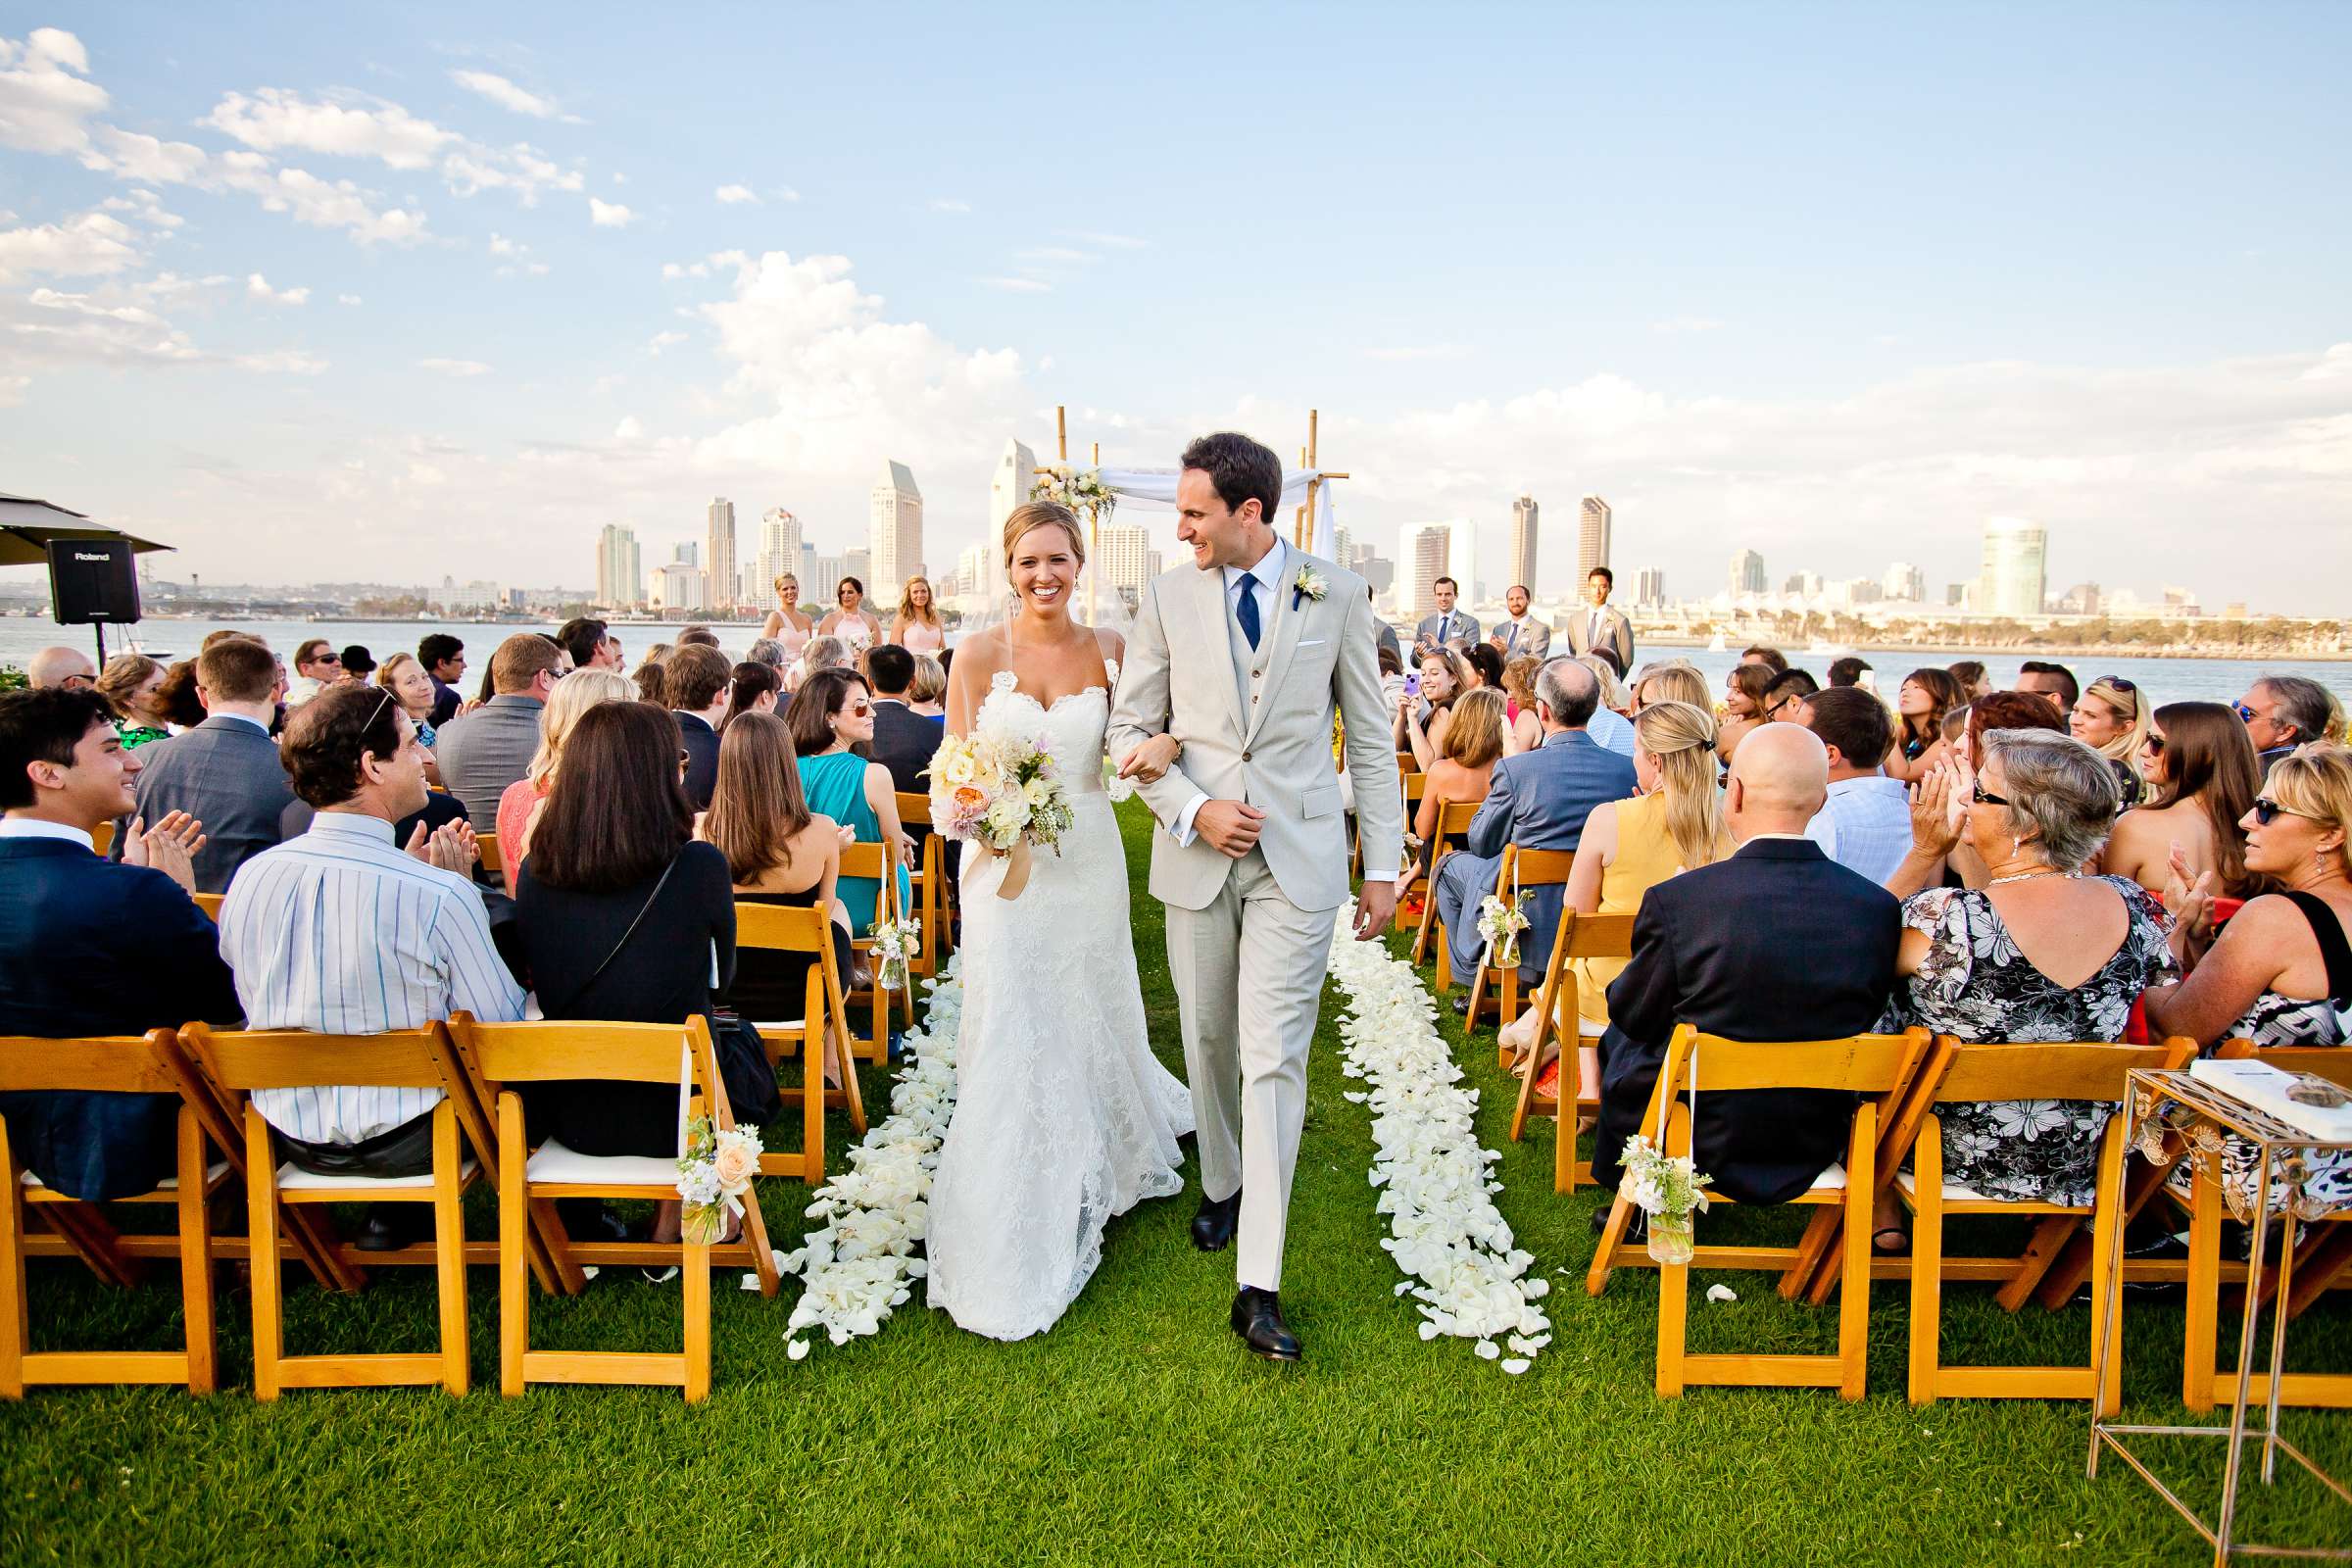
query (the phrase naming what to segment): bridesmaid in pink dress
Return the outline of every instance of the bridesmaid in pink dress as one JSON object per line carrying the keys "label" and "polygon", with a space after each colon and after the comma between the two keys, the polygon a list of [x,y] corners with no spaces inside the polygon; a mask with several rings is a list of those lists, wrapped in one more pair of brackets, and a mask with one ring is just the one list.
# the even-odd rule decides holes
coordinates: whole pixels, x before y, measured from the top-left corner
{"label": "bridesmaid in pink dress", "polygon": [[782,645],[785,663],[789,666],[799,660],[814,630],[814,622],[799,611],[799,585],[795,574],[787,572],[773,580],[778,604],[767,615],[761,631],[761,637],[774,639]]}
{"label": "bridesmaid in pink dress", "polygon": [[944,626],[936,608],[932,587],[927,578],[917,575],[907,580],[888,640],[914,654],[938,655],[946,647]]}

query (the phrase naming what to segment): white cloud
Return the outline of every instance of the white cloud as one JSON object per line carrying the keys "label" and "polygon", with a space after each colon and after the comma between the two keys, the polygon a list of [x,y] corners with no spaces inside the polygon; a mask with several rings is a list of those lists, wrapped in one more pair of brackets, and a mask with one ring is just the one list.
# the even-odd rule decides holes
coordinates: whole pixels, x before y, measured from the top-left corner
{"label": "white cloud", "polygon": [[0,376],[0,407],[15,407],[22,403],[24,392],[31,385],[31,377],[21,375]]}
{"label": "white cloud", "polygon": [[1695,334],[1720,329],[1724,324],[1720,319],[1685,315],[1651,323],[1653,332],[1671,335]]}
{"label": "white cloud", "polygon": [[189,184],[202,182],[209,159],[204,150],[188,142],[165,142],[151,135],[124,131],[110,125],[98,125],[93,146],[81,154],[83,167],[114,173],[117,177],[153,183]]}
{"label": "white cloud", "polygon": [[606,227],[625,227],[636,217],[626,205],[609,204],[591,195],[588,202],[593,226]]}
{"label": "white cloud", "polygon": [[400,105],[373,99],[369,108],[359,103],[307,100],[288,90],[264,87],[251,96],[231,91],[200,122],[260,152],[290,149],[346,157],[378,159],[397,171],[428,169],[441,149],[463,139],[456,134],[411,115]]}
{"label": "white cloud", "polygon": [[634,416],[627,416],[617,422],[612,432],[612,437],[615,441],[625,443],[638,441],[643,437],[644,431],[642,424]]}
{"label": "white cloud", "polygon": [[84,121],[109,105],[106,89],[87,79],[89,70],[86,52],[75,34],[53,28],[38,28],[21,42],[0,37],[0,145],[45,154],[77,153],[90,143]]}
{"label": "white cloud", "polygon": [[269,303],[298,306],[306,304],[312,291],[306,286],[282,290],[272,289],[262,272],[254,272],[247,276],[247,297]]}
{"label": "white cloud", "polygon": [[489,365],[474,360],[443,358],[420,359],[416,364],[419,368],[454,377],[475,377],[490,373],[492,368]]}
{"label": "white cloud", "polygon": [[155,192],[139,187],[123,197],[110,197],[100,204],[103,210],[129,215],[131,220],[164,229],[174,229],[183,225],[183,220],[164,209]]}
{"label": "white cloud", "polygon": [[687,341],[687,333],[666,330],[656,334],[648,340],[647,350],[650,356],[658,357],[665,349]]}
{"label": "white cloud", "polygon": [[97,210],[77,215],[62,222],[0,231],[0,282],[33,275],[70,276],[110,275],[121,272],[141,259],[137,233],[122,221]]}
{"label": "white cloud", "polygon": [[794,203],[801,200],[800,192],[796,188],[789,186],[770,187],[769,195],[776,200],[788,203]]}
{"label": "white cloud", "polygon": [[313,226],[346,229],[357,243],[413,243],[423,237],[425,216],[401,209],[377,210],[369,205],[369,196],[349,180],[328,181],[300,169],[276,167],[258,153],[231,151],[220,155],[219,179],[225,186],[257,197],[266,211],[290,213],[297,222]]}
{"label": "white cloud", "polygon": [[947,214],[966,215],[972,212],[971,204],[966,200],[948,198],[935,198],[928,203],[931,211]]}
{"label": "white cloud", "polygon": [[263,373],[317,375],[328,368],[328,362],[301,350],[281,350],[238,356],[234,362],[238,368]]}
{"label": "white cloud", "polygon": [[521,248],[516,242],[493,231],[487,245],[488,252],[495,256],[511,256],[518,254]]}
{"label": "white cloud", "polygon": [[760,197],[747,186],[740,184],[726,184],[717,188],[713,194],[718,203],[732,205],[743,204],[760,205]]}
{"label": "white cloud", "polygon": [[492,73],[466,70],[454,70],[449,73],[451,81],[514,113],[540,119],[556,119],[562,111],[554,100],[527,91],[506,77]]}
{"label": "white cloud", "polygon": [[361,295],[344,293],[337,296],[338,303],[345,306],[361,306],[364,302]]}
{"label": "white cloud", "polygon": [[989,276],[981,280],[986,286],[1002,291],[1027,293],[1053,293],[1053,285],[1049,282],[1033,277],[1013,276]]}

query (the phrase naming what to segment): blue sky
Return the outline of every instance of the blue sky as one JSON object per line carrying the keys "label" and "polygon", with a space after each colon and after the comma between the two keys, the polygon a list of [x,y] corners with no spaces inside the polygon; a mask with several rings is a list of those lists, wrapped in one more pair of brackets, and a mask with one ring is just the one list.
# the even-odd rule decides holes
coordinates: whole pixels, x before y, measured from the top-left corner
{"label": "blue sky", "polygon": [[1308,406],[1322,409],[1326,461],[1351,469],[1342,519],[1390,550],[1398,523],[1469,515],[1496,546],[1522,486],[1555,518],[1539,586],[1564,588],[1575,497],[1597,490],[1616,505],[1618,569],[1662,564],[1676,593],[1713,591],[1735,547],[1761,549],[1771,571],[1861,575],[1909,559],[1939,584],[1973,572],[1981,518],[2022,513],[2050,527],[2053,577],[2329,613],[2352,550],[2352,205],[2345,202],[2352,10],[2341,7],[1067,7],[350,8],[30,7],[0,5],[0,480],[182,545],[176,565],[214,578],[590,581],[596,528],[630,521],[651,546],[695,535],[709,496],[793,508],[828,547],[862,541],[865,490],[886,457],[910,463],[926,492],[935,567],[980,532],[988,471],[1008,434],[1046,446],[1056,401],[1111,462],[1166,463],[1189,432],[1234,423],[1295,457]]}

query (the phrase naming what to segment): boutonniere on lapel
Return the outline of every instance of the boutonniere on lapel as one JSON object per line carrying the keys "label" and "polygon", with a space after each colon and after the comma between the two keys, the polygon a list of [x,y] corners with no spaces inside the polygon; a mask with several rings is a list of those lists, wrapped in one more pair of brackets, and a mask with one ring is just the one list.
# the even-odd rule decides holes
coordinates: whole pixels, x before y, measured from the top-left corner
{"label": "boutonniere on lapel", "polygon": [[1297,610],[1302,600],[1320,604],[1326,596],[1329,587],[1324,579],[1309,565],[1302,564],[1297,571],[1292,585],[1294,590],[1293,611]]}

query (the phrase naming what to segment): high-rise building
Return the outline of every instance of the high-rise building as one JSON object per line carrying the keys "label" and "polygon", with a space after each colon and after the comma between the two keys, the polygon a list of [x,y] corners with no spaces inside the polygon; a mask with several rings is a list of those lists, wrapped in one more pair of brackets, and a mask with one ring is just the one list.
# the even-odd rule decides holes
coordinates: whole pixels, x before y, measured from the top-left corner
{"label": "high-rise building", "polygon": [[2021,517],[1988,517],[1984,527],[1980,585],[1974,608],[1981,612],[2014,617],[2041,615],[2046,589],[2046,530]]}
{"label": "high-rise building", "polygon": [[[1454,561],[1455,530],[1449,523],[1405,525],[1399,533],[1399,564],[1406,576],[1400,586],[1400,608],[1408,616],[1418,617],[1435,611],[1434,583],[1440,576],[1452,576],[1460,588],[1463,574]],[[1457,602],[1467,608],[1469,593],[1464,591]]]}
{"label": "high-rise building", "polygon": [[1510,584],[1525,585],[1532,595],[1535,590],[1538,561],[1539,503],[1524,493],[1513,502],[1510,546]]}
{"label": "high-rise building", "polygon": [[1731,556],[1729,578],[1729,591],[1734,597],[1764,594],[1767,590],[1764,561],[1760,554],[1752,550],[1740,550]]}
{"label": "high-rise building", "polygon": [[643,603],[645,596],[640,546],[633,528],[618,524],[606,524],[601,531],[599,539],[597,576],[597,604],[614,608],[624,608]]}
{"label": "high-rise building", "polygon": [[672,564],[677,564],[700,565],[700,546],[694,542],[684,542],[673,546]]}
{"label": "high-rise building", "polygon": [[1884,596],[1886,600],[1907,603],[1920,603],[1926,599],[1926,581],[1924,571],[1915,564],[1897,562],[1888,566],[1882,580]]}
{"label": "high-rise building", "polygon": [[1111,524],[1100,528],[1096,559],[1090,560],[1089,568],[1100,567],[1102,585],[1105,588],[1139,595],[1150,579],[1150,530],[1142,525]]}
{"label": "high-rise building", "polygon": [[803,601],[830,609],[834,603],[839,582],[846,570],[844,558],[836,555],[816,555],[803,580]]}
{"label": "high-rise building", "polygon": [[1016,439],[1008,439],[1005,451],[999,461],[991,481],[989,513],[989,537],[992,541],[1001,538],[1003,527],[1011,511],[1026,502],[1036,479],[1037,461],[1031,449]]}
{"label": "high-rise building", "polygon": [[707,578],[701,567],[690,564],[673,563],[657,568],[653,575],[651,608],[675,612],[698,612],[710,609]]}
{"label": "high-rise building", "polygon": [[1354,548],[1354,543],[1351,529],[1345,525],[1335,524],[1332,561],[1343,566],[1350,566]]}
{"label": "high-rise building", "polygon": [[2105,600],[2100,584],[2093,582],[2082,582],[2071,587],[2061,598],[2059,608],[2062,612],[2097,616],[2104,610]]}
{"label": "high-rise building", "polygon": [[1387,593],[1396,581],[1396,564],[1378,554],[1376,548],[1370,545],[1357,545],[1355,560],[1349,564],[1351,568],[1364,578],[1368,586],[1376,593]]}
{"label": "high-rise building", "polygon": [[894,461],[886,463],[885,471],[871,492],[869,511],[869,551],[871,577],[865,584],[868,596],[878,603],[896,605],[904,580],[923,572],[922,500],[908,466]]}
{"label": "high-rise building", "polygon": [[[856,577],[863,587],[868,601],[879,599],[871,569],[872,562],[868,551],[864,549],[852,549],[845,552],[841,560],[840,576]],[[873,612],[878,615],[882,612],[877,610]]]}
{"label": "high-rise building", "polygon": [[737,587],[739,564],[734,509],[731,501],[721,497],[710,502],[708,518],[708,551],[704,562],[712,609],[732,608]]}
{"label": "high-rise building", "polygon": [[1792,574],[1785,581],[1783,594],[1809,599],[1820,597],[1824,590],[1824,580],[1818,572],[1801,570]]}
{"label": "high-rise building", "polygon": [[1666,602],[1662,567],[1642,567],[1638,574],[1638,584],[1635,602],[1639,608],[1656,608],[1664,606]]}
{"label": "high-rise building", "polygon": [[1611,565],[1612,510],[1602,497],[1588,495],[1581,501],[1576,587],[1580,591],[1593,568]]}
{"label": "high-rise building", "polygon": [[784,507],[767,509],[761,516],[754,561],[750,573],[751,590],[743,597],[751,605],[764,604],[771,593],[775,578],[788,572],[799,576],[803,552],[803,530],[799,519]]}

